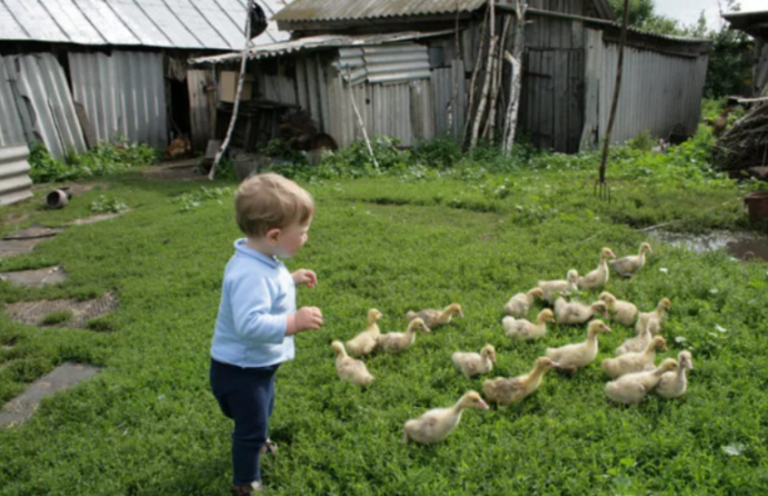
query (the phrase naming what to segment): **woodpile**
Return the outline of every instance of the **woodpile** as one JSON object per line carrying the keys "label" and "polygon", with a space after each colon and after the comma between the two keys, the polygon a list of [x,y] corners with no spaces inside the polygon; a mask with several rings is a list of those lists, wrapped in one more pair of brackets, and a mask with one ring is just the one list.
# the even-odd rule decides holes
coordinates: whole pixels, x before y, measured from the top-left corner
{"label": "woodpile", "polygon": [[714,159],[714,167],[719,170],[729,172],[733,176],[737,175],[744,171],[751,174],[768,165],[768,100],[760,99],[747,113],[721,134],[716,144]]}

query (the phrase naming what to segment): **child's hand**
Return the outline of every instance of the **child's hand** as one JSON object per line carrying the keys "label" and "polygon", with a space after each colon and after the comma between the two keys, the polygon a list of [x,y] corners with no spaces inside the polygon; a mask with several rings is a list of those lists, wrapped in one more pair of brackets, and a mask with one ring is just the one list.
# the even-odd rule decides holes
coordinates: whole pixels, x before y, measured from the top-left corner
{"label": "child's hand", "polygon": [[297,331],[300,332],[306,330],[315,330],[320,328],[323,323],[322,312],[316,307],[301,307],[295,315],[295,323]]}
{"label": "child's hand", "polygon": [[310,288],[314,288],[317,283],[317,277],[315,273],[311,270],[305,269],[300,269],[293,273],[292,275],[295,285],[306,284]]}

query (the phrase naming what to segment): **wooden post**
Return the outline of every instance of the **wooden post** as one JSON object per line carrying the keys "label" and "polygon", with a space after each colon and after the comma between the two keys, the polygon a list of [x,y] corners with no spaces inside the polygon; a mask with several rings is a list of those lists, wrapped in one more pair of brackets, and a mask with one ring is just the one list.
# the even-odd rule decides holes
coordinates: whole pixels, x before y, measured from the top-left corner
{"label": "wooden post", "polygon": [[466,110],[465,121],[462,133],[461,139],[462,147],[468,138],[469,125],[471,121],[472,112],[474,103],[475,87],[476,82],[482,62],[482,56],[484,48],[485,39],[485,35],[487,24],[488,11],[486,11],[486,15],[480,35],[479,47],[477,55],[474,62],[473,74],[471,79],[468,98],[468,105]]}
{"label": "wooden post", "polygon": [[251,12],[253,5],[252,0],[247,0],[246,17],[246,23],[244,32],[245,38],[245,46],[242,52],[241,60],[241,64],[237,90],[231,118],[228,130],[224,140],[219,150],[215,156],[214,161],[208,176],[209,180],[214,180],[216,169],[230,142],[235,126],[238,114],[242,90],[244,85],[246,66],[247,66],[248,52],[250,46]]}
{"label": "wooden post", "polygon": [[472,153],[477,143],[481,122],[484,115],[490,87],[490,83],[493,76],[494,57],[496,48],[495,21],[495,0],[489,0],[490,36],[488,59],[486,66],[486,72],[480,100],[473,124],[473,129],[470,144],[470,154]]}
{"label": "wooden post", "polygon": [[448,128],[454,136],[454,139],[457,139],[454,123],[456,119],[456,115],[458,108],[459,77],[464,77],[463,74],[459,74],[458,70],[460,66],[461,56],[459,21],[460,7],[459,0],[456,0],[455,34],[455,53],[453,70],[454,86],[453,96],[449,105],[448,118]]}
{"label": "wooden post", "polygon": [[495,59],[493,75],[494,79],[492,84],[489,117],[483,135],[492,143],[495,137],[496,116],[503,72],[503,61],[506,39],[510,23],[510,17],[506,14],[498,51],[498,55]]}
{"label": "wooden post", "polygon": [[365,124],[362,118],[353,96],[351,78],[351,73],[349,67],[347,67],[347,82],[349,93],[349,97],[354,111],[356,115],[364,137],[368,150],[370,154],[375,167],[377,170],[379,167],[373,149],[366,130]]}
{"label": "wooden post", "polygon": [[621,84],[623,64],[624,48],[626,42],[626,38],[628,19],[628,6],[629,0],[624,0],[624,14],[619,49],[617,70],[615,86],[609,120],[605,135],[600,167],[599,170],[599,177],[598,182],[601,186],[605,184],[605,179],[606,167],[608,155],[610,139],[617,109]]}

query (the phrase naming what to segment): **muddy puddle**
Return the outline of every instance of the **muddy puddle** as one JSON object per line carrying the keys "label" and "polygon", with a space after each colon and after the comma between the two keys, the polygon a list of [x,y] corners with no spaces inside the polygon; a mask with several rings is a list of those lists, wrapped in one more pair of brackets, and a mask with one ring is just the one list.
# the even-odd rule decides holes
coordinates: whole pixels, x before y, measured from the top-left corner
{"label": "muddy puddle", "polygon": [[650,233],[653,237],[664,243],[683,248],[700,253],[722,249],[726,250],[733,257],[740,260],[760,259],[768,261],[768,237],[756,235],[757,234],[725,231],[719,231],[698,235],[670,232],[662,230],[657,230]]}

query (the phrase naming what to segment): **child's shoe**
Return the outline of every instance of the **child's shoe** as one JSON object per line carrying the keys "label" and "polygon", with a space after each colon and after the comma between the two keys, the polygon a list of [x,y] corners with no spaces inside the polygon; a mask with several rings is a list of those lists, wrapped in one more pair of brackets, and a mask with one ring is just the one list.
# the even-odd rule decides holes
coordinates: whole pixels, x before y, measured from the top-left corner
{"label": "child's shoe", "polygon": [[266,490],[260,481],[256,481],[249,485],[233,485],[230,491],[233,496],[252,496],[255,494],[265,494]]}
{"label": "child's shoe", "polygon": [[277,444],[273,442],[269,439],[267,439],[264,446],[261,447],[260,451],[261,455],[267,453],[272,456],[276,456],[276,455],[278,448]]}

